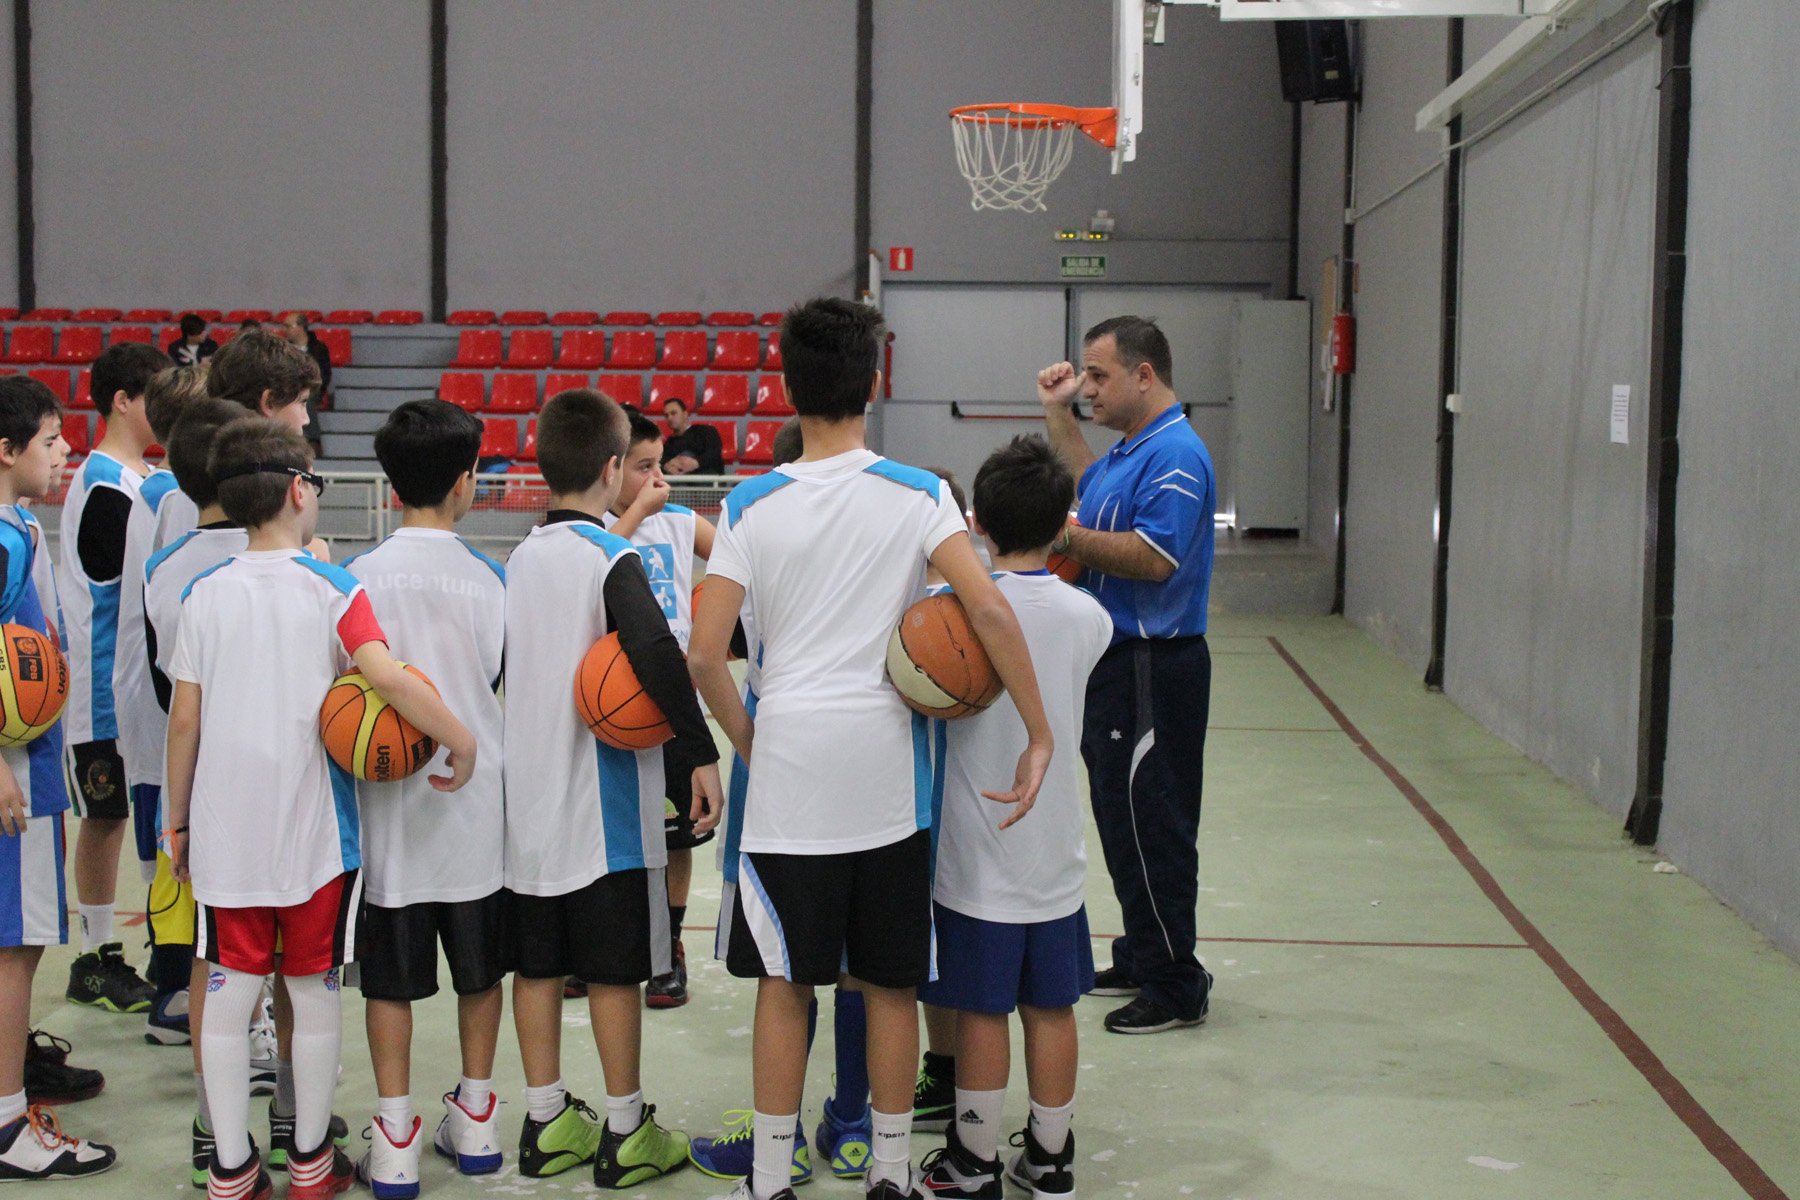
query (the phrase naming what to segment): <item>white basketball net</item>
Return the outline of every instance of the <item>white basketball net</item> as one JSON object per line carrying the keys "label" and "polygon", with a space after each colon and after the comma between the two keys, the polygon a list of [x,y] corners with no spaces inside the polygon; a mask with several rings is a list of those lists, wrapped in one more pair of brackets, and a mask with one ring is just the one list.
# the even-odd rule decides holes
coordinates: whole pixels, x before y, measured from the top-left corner
{"label": "white basketball net", "polygon": [[951,121],[959,167],[971,188],[973,210],[993,209],[1026,212],[1045,212],[1043,198],[1049,185],[1057,179],[1071,160],[1076,125],[1071,121],[1041,117],[1020,117],[996,113],[959,114]]}

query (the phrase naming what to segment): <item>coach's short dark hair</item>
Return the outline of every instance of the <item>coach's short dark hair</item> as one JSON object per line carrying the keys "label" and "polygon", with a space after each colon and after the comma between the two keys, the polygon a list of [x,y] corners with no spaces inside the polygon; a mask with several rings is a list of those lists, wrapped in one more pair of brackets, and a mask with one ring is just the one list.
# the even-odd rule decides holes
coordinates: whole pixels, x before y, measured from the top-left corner
{"label": "coach's short dark hair", "polygon": [[208,462],[208,471],[215,482],[218,502],[231,520],[250,530],[268,523],[281,514],[294,476],[278,469],[237,475],[253,465],[310,470],[312,459],[310,447],[298,431],[263,417],[244,417],[217,431]]}
{"label": "coach's short dark hair", "polygon": [[207,328],[207,322],[197,314],[191,313],[185,313],[180,317],[179,326],[184,338],[193,337],[203,334]]}
{"label": "coach's short dark hair", "polygon": [[798,417],[794,416],[787,419],[777,431],[772,441],[772,466],[779,466],[796,461],[804,455],[804,443],[802,427]]}
{"label": "coach's short dark hair", "polygon": [[629,448],[629,423],[618,403],[592,389],[572,389],[557,394],[548,401],[538,417],[538,466],[550,490],[561,495],[582,492],[596,484],[608,459],[623,459]]}
{"label": "coach's short dark hair", "polygon": [[1001,555],[1041,550],[1055,541],[1067,521],[1075,494],[1075,479],[1044,438],[1037,435],[1021,435],[989,456],[977,473],[974,483],[975,518]]}
{"label": "coach's short dark hair", "polygon": [[145,389],[146,416],[157,441],[167,446],[175,425],[187,406],[197,400],[207,398],[206,378],[208,369],[205,364],[190,366],[172,366],[164,368],[152,376]]}
{"label": "coach's short dark hair", "polygon": [[804,416],[839,421],[863,415],[871,395],[887,330],[881,313],[874,307],[838,298],[818,298],[791,308],[785,314],[781,329],[783,372],[797,412]]}
{"label": "coach's short dark hair", "polygon": [[1120,316],[1102,321],[1088,330],[1083,339],[1084,346],[1110,334],[1115,340],[1117,357],[1128,370],[1135,370],[1138,365],[1148,362],[1159,380],[1166,386],[1172,386],[1172,357],[1168,339],[1153,319],[1134,316]]}
{"label": "coach's short dark hair", "polygon": [[151,378],[160,371],[172,365],[172,360],[159,348],[141,343],[125,342],[111,345],[95,359],[91,368],[91,393],[96,408],[102,417],[112,414],[115,394],[122,392],[129,398],[142,397]]}
{"label": "coach's short dark hair", "polygon": [[217,502],[218,490],[210,471],[210,456],[219,432],[235,421],[251,420],[240,405],[214,397],[203,396],[187,404],[179,413],[167,441],[167,463],[181,491],[200,509]]}
{"label": "coach's short dark hair", "polygon": [[442,503],[463,473],[473,471],[477,465],[483,433],[482,421],[467,411],[436,398],[407,401],[393,409],[373,440],[375,454],[401,502],[411,508],[432,508]]}
{"label": "coach's short dark hair", "polygon": [[625,408],[629,424],[628,444],[632,446],[651,441],[661,442],[663,438],[662,430],[656,423],[632,408]]}
{"label": "coach's short dark hair", "polygon": [[54,393],[42,382],[27,375],[17,374],[0,376],[0,439],[7,441],[15,452],[22,452],[43,432],[44,418],[61,416],[62,408]]}
{"label": "coach's short dark hair", "polygon": [[264,391],[269,391],[271,408],[276,409],[300,401],[306,392],[318,388],[320,381],[319,369],[312,357],[283,336],[279,337],[264,330],[250,330],[234,337],[211,358],[208,376],[208,392],[213,396],[233,401],[253,412],[260,413],[260,401]]}

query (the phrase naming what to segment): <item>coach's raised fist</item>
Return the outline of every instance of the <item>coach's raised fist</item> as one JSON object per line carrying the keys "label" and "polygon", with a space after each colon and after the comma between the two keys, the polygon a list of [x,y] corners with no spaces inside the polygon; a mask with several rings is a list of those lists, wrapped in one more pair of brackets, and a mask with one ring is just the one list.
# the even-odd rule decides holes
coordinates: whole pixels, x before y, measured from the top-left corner
{"label": "coach's raised fist", "polygon": [[1064,361],[1047,367],[1038,373],[1037,387],[1040,403],[1047,409],[1072,407],[1078,397],[1081,381],[1081,374],[1072,363]]}

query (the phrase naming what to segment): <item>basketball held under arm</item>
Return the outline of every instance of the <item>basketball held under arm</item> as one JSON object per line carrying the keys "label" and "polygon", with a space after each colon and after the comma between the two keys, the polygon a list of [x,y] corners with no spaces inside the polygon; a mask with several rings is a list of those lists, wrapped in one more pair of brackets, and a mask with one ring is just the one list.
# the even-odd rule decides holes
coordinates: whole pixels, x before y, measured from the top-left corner
{"label": "basketball held under arm", "polygon": [[640,558],[631,554],[616,562],[604,583],[603,596],[608,628],[618,632],[621,649],[645,693],[665,715],[688,761],[697,764],[715,763],[720,755],[699,706],[681,650],[651,589]]}
{"label": "basketball held under arm", "polygon": [[696,605],[688,653],[688,675],[741,758],[748,762],[755,729],[728,667],[730,647],[746,593],[743,585],[722,576],[709,575]]}
{"label": "basketball held under arm", "polygon": [[408,672],[395,660],[383,641],[367,641],[353,652],[353,660],[375,691],[408,721],[447,749],[451,776],[429,776],[431,786],[441,791],[455,791],[467,783],[474,769],[477,749],[473,735],[445,704],[435,688]]}

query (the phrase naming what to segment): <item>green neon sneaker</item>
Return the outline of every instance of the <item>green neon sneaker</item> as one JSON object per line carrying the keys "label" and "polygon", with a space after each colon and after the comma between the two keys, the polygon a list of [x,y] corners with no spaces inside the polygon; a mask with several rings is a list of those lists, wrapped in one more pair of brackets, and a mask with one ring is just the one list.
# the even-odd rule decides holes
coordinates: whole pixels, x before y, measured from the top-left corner
{"label": "green neon sneaker", "polygon": [[605,1127],[594,1162],[594,1182],[596,1187],[610,1189],[629,1188],[680,1169],[688,1163],[689,1139],[685,1132],[665,1130],[654,1121],[655,1105],[645,1105],[640,1125],[629,1135],[618,1134]]}
{"label": "green neon sneaker", "polygon": [[565,1108],[550,1122],[537,1122],[527,1116],[521,1131],[519,1143],[519,1170],[521,1175],[534,1178],[550,1177],[593,1160],[601,1144],[602,1124],[594,1111],[583,1101],[565,1092]]}

